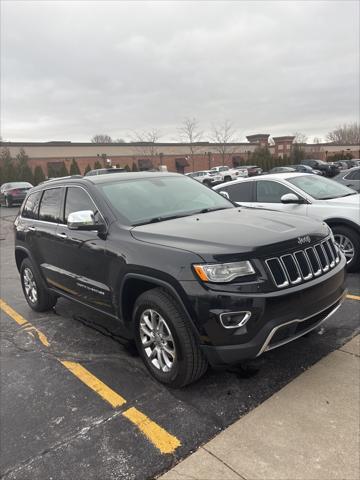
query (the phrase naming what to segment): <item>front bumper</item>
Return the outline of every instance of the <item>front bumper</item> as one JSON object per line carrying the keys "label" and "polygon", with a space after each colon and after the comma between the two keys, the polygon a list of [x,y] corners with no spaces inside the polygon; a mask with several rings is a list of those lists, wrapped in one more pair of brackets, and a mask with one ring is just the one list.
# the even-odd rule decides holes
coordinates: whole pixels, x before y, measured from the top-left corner
{"label": "front bumper", "polygon": [[326,309],[311,316],[300,319],[295,319],[290,321],[273,327],[269,326],[258,334],[251,342],[245,344],[225,346],[211,346],[203,345],[202,349],[210,364],[214,366],[219,366],[229,364],[235,364],[243,360],[256,358],[265,352],[279,347],[291,342],[317,328],[339,309],[345,297],[345,292],[336,302]]}
{"label": "front bumper", "polygon": [[[206,290],[197,282],[187,282],[187,293],[192,302],[194,322],[198,330],[201,347],[210,364],[217,366],[228,364],[234,364],[244,360],[254,358],[266,351],[288,343],[316,328],[339,308],[345,295],[344,279],[345,275],[345,261],[343,258],[338,266],[327,274],[313,281],[280,291],[265,293],[234,293]],[[221,322],[222,315],[241,311],[251,312],[251,317],[244,326],[229,329],[224,327]]]}

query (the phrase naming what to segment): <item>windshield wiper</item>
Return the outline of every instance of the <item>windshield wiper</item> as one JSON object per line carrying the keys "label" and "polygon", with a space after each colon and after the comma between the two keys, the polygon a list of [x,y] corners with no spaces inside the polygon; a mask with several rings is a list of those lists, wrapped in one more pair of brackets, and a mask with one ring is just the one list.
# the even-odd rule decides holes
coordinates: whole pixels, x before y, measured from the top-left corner
{"label": "windshield wiper", "polygon": [[194,213],[194,215],[200,214],[207,213],[215,211],[217,211],[227,209],[232,207],[216,207],[214,208],[205,208],[199,211]]}
{"label": "windshield wiper", "polygon": [[136,223],[132,225],[134,227],[148,224],[161,222],[164,221],[180,218],[185,217],[190,215],[192,215],[188,213],[188,214],[175,215],[169,216],[160,216],[149,219],[142,222]]}

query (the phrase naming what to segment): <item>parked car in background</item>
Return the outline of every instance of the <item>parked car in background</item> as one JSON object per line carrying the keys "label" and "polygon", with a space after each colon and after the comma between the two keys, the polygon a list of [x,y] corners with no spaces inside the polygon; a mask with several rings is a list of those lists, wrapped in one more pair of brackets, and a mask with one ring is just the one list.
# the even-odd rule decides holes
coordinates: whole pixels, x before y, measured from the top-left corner
{"label": "parked car in background", "polygon": [[[350,169],[344,170],[333,179],[336,180],[336,181],[347,186],[348,187],[360,192],[360,166],[356,167],[354,167]],[[359,207],[359,213],[360,211],[360,205]]]}
{"label": "parked car in background", "polygon": [[248,177],[260,175],[263,173],[263,169],[255,165],[246,165],[238,168],[246,169],[247,173],[248,173]]}
{"label": "parked car in background", "polygon": [[319,170],[314,169],[307,165],[297,164],[295,165],[291,165],[291,169],[292,167],[295,171],[303,173],[307,173],[319,175],[322,175],[322,172]]}
{"label": "parked car in background", "polygon": [[275,167],[271,169],[270,169],[268,173],[270,174],[275,173],[283,173],[294,172],[296,171],[294,168],[285,166],[277,166],[279,167]]}
{"label": "parked car in background", "polygon": [[214,189],[239,205],[280,211],[300,215],[308,216],[326,222],[332,229],[336,242],[345,254],[349,271],[357,271],[360,265],[360,195],[353,190],[333,180],[320,176],[297,173],[287,173],[269,175],[240,180],[217,186]]}
{"label": "parked car in background", "polygon": [[237,179],[239,177],[245,177],[247,176],[247,172],[245,169],[241,168],[237,169],[235,168],[231,168],[227,166],[214,166],[216,167],[212,167],[210,171],[215,172],[221,175],[222,177],[222,182],[226,182]]}
{"label": "parked car in background", "polygon": [[94,169],[85,174],[85,176],[92,176],[105,174],[109,174],[125,172],[127,171],[124,168],[116,167],[113,168],[111,167],[108,168]]}
{"label": "parked car in background", "polygon": [[339,161],[335,161],[334,164],[338,166],[340,170],[346,170],[350,168],[351,168],[347,162],[343,160]]}
{"label": "parked car in background", "polygon": [[336,175],[340,172],[340,168],[333,163],[325,162],[321,160],[315,159],[305,159],[301,161],[301,164],[310,166],[311,167],[322,172],[324,176],[328,177],[332,177]]}
{"label": "parked car in background", "polygon": [[222,175],[216,172],[207,170],[205,171],[201,171],[193,172],[186,174],[186,175],[191,177],[207,186],[214,186],[223,182],[223,178]]}
{"label": "parked car in background", "polygon": [[[35,187],[26,200],[15,222],[15,257],[25,298],[29,306],[37,312],[51,310],[60,295],[115,319],[116,334],[134,341],[146,367],[157,380],[172,387],[181,387],[195,381],[204,374],[209,363],[215,366],[235,364],[291,342],[316,328],[338,309],[345,295],[344,274],[345,258],[335,245],[329,227],[323,223],[308,218],[251,209],[241,209],[203,185],[180,174],[140,172],[67,179]],[[327,251],[327,257],[321,256],[321,265],[317,260],[316,251]]]}
{"label": "parked car in background", "polygon": [[26,196],[27,192],[34,186],[28,182],[10,182],[2,185],[0,189],[0,205],[3,205],[7,207],[10,207],[15,204],[21,204]]}

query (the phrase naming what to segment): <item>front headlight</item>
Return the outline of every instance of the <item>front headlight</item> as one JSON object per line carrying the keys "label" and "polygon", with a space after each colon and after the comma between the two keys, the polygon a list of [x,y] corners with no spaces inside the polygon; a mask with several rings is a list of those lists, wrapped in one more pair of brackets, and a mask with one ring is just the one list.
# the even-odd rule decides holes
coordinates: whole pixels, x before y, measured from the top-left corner
{"label": "front headlight", "polygon": [[195,271],[198,276],[202,281],[207,282],[224,283],[229,282],[238,277],[250,275],[256,273],[253,267],[249,261],[242,261],[234,263],[212,264],[198,264],[193,266]]}

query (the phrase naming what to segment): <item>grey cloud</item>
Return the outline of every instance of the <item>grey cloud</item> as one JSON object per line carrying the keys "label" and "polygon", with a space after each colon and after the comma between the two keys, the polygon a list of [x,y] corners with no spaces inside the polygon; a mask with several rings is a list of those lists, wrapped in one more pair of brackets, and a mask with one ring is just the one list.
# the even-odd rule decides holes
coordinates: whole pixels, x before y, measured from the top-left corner
{"label": "grey cloud", "polygon": [[225,117],[234,121],[242,135],[262,130],[277,135],[300,130],[311,136],[322,136],[338,124],[359,119],[359,6],[358,2],[140,2],[28,2],[6,1],[2,3],[1,71],[2,103],[1,131],[3,138],[14,140],[46,140],[53,139],[88,140],[94,133],[105,132],[115,137],[126,136],[131,130],[157,127],[162,131],[165,139],[174,140],[179,123],[186,116],[196,116],[205,131],[214,122]]}

